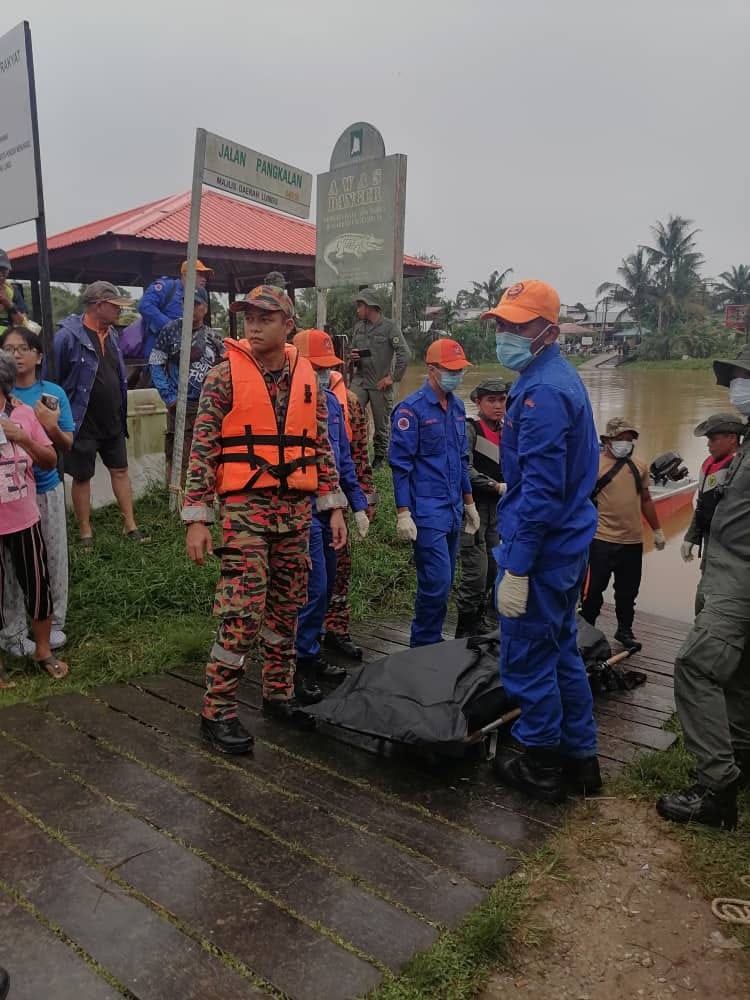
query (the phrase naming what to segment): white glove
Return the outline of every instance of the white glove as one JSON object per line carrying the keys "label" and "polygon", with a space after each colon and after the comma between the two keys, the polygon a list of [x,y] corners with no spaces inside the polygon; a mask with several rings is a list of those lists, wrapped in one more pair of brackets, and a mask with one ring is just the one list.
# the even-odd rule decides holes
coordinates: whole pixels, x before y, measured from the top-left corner
{"label": "white glove", "polygon": [[504,496],[507,491],[507,484],[504,482],[497,484],[497,492],[499,496]]}
{"label": "white glove", "polygon": [[525,614],[527,608],[529,581],[528,576],[517,576],[510,573],[506,570],[497,588],[496,595],[496,607],[499,614],[504,617],[516,618]]}
{"label": "white glove", "polygon": [[477,510],[475,503],[464,505],[464,516],[463,531],[470,535],[476,534],[481,525],[480,517]]}
{"label": "white glove", "polygon": [[654,545],[656,549],[660,551],[664,549],[666,545],[666,541],[662,528],[654,529]]}
{"label": "white glove", "polygon": [[417,528],[409,511],[405,511],[398,513],[396,531],[397,537],[400,541],[409,542],[414,542],[417,538]]}
{"label": "white glove", "polygon": [[355,513],[354,516],[355,525],[359,539],[364,539],[367,535],[369,530],[370,524],[366,511],[362,510]]}
{"label": "white glove", "polygon": [[693,551],[694,543],[683,541],[680,548],[681,559],[686,563],[694,560]]}

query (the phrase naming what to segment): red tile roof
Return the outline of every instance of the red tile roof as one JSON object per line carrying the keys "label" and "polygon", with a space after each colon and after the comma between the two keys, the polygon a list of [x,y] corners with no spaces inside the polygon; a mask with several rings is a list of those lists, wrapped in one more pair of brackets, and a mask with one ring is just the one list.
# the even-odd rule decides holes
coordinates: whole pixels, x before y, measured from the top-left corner
{"label": "red tile roof", "polygon": [[[204,190],[202,198],[199,241],[203,253],[213,247],[315,256],[315,226],[311,223],[280,214],[251,203],[239,200],[212,190]],[[186,244],[188,238],[190,207],[190,192],[162,199],[67,231],[48,238],[48,250],[60,249],[110,234]],[[36,242],[8,251],[11,260],[37,254]],[[414,257],[404,256],[407,266],[438,267]]]}

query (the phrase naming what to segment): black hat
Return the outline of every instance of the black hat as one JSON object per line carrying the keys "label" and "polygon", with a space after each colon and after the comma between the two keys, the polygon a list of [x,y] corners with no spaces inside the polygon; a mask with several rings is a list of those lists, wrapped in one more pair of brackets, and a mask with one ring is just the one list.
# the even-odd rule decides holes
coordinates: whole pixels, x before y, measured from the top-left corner
{"label": "black hat", "polygon": [[739,436],[745,433],[747,429],[747,423],[741,417],[734,413],[728,412],[722,412],[711,415],[694,428],[694,434],[696,437],[709,436],[716,433],[733,433]]}
{"label": "black hat", "polygon": [[510,388],[510,384],[499,378],[490,378],[482,381],[471,391],[470,398],[475,404],[484,396],[492,394],[503,395],[507,395]]}

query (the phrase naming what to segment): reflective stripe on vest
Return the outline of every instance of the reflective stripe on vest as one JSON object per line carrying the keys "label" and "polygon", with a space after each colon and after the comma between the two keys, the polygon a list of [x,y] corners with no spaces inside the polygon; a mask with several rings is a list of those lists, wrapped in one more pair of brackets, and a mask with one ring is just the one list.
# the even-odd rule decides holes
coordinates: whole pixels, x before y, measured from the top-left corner
{"label": "reflective stripe on vest", "polygon": [[353,438],[350,416],[348,398],[348,392],[343,375],[339,372],[331,371],[330,378],[329,389],[333,392],[341,406],[343,411],[346,434],[350,444]]}
{"label": "reflective stripe on vest", "polygon": [[299,357],[296,348],[287,344],[285,350],[291,376],[290,389],[283,430],[279,432],[275,409],[265,380],[246,343],[226,340],[232,382],[233,406],[222,422],[221,451],[217,472],[217,494],[222,495],[246,492],[253,489],[287,489],[310,493],[317,490],[317,382],[313,368],[307,359]]}

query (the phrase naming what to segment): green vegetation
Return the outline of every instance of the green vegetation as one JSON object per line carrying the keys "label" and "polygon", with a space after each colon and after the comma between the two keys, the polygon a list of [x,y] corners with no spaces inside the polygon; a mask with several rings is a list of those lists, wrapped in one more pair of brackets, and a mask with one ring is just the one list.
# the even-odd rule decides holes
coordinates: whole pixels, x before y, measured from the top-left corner
{"label": "green vegetation", "polygon": [[[695,370],[712,370],[713,358],[696,358],[688,357],[684,358],[673,358],[666,360],[636,360],[629,363],[619,371],[638,370],[690,371]],[[727,352],[730,357],[737,352],[731,350]]]}

